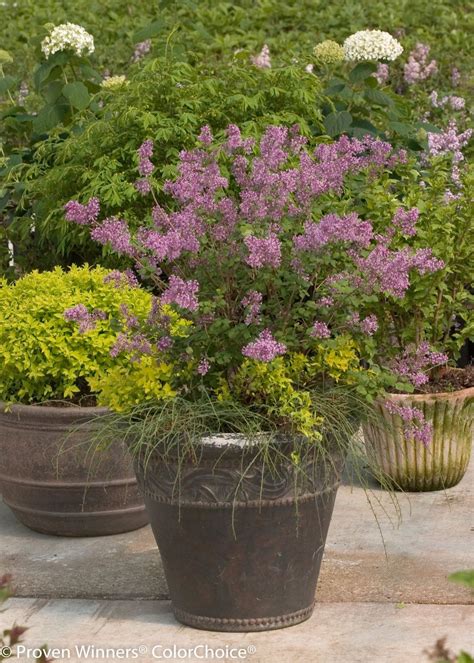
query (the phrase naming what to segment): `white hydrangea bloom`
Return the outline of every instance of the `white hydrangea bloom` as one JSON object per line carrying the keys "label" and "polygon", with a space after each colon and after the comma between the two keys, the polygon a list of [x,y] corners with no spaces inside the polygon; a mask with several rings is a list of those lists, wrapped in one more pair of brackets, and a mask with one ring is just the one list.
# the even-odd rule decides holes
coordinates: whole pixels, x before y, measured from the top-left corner
{"label": "white hydrangea bloom", "polygon": [[91,54],[94,50],[94,41],[93,36],[86,31],[82,26],[68,22],[60,25],[53,28],[48,36],[42,41],[41,46],[42,51],[47,58],[58,51],[69,50],[73,51],[79,56],[86,54]]}
{"label": "white hydrangea bloom", "polygon": [[399,57],[403,51],[403,48],[399,42],[387,32],[376,30],[363,30],[355,33],[349,36],[344,42],[343,46],[345,59],[349,61],[385,60],[392,61]]}

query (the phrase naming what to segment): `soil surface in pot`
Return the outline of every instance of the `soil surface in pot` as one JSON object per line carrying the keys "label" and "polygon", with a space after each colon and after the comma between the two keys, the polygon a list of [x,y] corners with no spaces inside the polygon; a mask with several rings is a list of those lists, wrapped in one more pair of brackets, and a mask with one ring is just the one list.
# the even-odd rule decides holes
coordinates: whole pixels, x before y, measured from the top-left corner
{"label": "soil surface in pot", "polygon": [[415,393],[430,393],[453,392],[469,388],[474,386],[474,365],[470,365],[462,369],[458,368],[454,369],[445,369],[424,385],[417,389]]}

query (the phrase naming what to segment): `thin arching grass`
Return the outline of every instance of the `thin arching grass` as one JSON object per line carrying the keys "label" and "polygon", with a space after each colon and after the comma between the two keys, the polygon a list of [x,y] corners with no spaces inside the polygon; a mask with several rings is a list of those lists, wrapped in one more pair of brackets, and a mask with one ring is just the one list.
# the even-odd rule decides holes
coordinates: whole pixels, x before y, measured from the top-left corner
{"label": "thin arching grass", "polygon": [[[327,389],[314,390],[312,396],[318,412],[324,420],[323,440],[308,439],[289,427],[281,426],[261,410],[233,401],[216,401],[204,390],[198,399],[193,401],[180,397],[161,402],[140,404],[128,412],[103,414],[95,419],[88,435],[88,454],[92,461],[100,458],[100,452],[122,440],[146,473],[152,458],[164,463],[171,462],[178,467],[172,491],[173,497],[180,504],[182,467],[184,463],[199,464],[203,453],[202,439],[220,434],[237,434],[245,437],[246,443],[242,451],[240,466],[240,479],[234,491],[234,505],[242,483],[256,464],[261,468],[260,498],[263,491],[265,477],[278,478],[283,468],[291,461],[294,467],[294,487],[296,512],[298,508],[299,486],[306,480],[311,480],[306,470],[315,463],[323,468],[322,476],[339,475],[343,465],[351,483],[362,486],[382,537],[382,531],[376,507],[383,512],[393,526],[394,521],[377,491],[371,485],[372,479],[386,491],[396,515],[396,521],[400,523],[401,513],[398,499],[393,489],[393,484],[366,452],[360,433],[361,419],[375,420],[376,414],[357,394],[346,387],[331,386]],[[224,446],[221,453],[216,455],[211,471],[217,470],[226,450]],[[234,507],[231,518],[234,524]]]}

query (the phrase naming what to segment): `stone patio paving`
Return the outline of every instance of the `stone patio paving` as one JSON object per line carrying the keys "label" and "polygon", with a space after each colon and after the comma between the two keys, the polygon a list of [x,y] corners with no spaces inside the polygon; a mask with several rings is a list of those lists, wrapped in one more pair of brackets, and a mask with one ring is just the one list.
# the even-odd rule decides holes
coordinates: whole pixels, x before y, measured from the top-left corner
{"label": "stone patio paving", "polygon": [[[0,570],[14,575],[17,596],[8,603],[8,610],[0,616],[1,630],[15,622],[30,626],[25,642],[32,647],[47,642],[50,647],[68,648],[58,660],[94,660],[75,651],[77,644],[114,648],[143,646],[135,660],[202,660],[202,648],[187,658],[165,658],[166,647],[188,648],[206,644],[210,647],[239,647],[245,649],[245,660],[255,663],[305,662],[310,663],[422,663],[427,660],[422,651],[446,635],[450,649],[474,651],[474,598],[467,589],[446,580],[450,572],[473,567],[474,462],[470,469],[460,485],[445,492],[400,495],[395,506],[388,494],[374,487],[368,494],[359,486],[343,485],[339,491],[329,534],[317,594],[317,604],[313,617],[303,624],[279,631],[254,634],[223,634],[193,630],[176,623],[171,612],[161,562],[149,527],[125,535],[88,539],[63,539],[37,534],[22,527],[6,507],[0,506]],[[239,660],[228,655],[223,661]]]}

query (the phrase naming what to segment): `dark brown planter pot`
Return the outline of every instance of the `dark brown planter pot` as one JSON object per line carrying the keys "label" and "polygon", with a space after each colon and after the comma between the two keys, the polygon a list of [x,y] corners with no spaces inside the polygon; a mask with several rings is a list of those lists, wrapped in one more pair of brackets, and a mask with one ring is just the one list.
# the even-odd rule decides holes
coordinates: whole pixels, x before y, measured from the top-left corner
{"label": "dark brown planter pot", "polygon": [[338,485],[341,462],[334,464],[314,459],[305,466],[304,475],[295,483],[295,470],[290,462],[281,463],[276,476],[263,468],[254,451],[248,451],[243,462],[241,448],[233,436],[222,436],[220,445],[204,444],[200,463],[182,462],[168,458],[164,461],[156,454],[143,462],[136,460],[136,471],[144,496],[151,524],[162,558],[175,616],[180,622],[196,628],[219,631],[258,631],[276,629],[296,624],[309,618],[313,611],[316,586]]}
{"label": "dark brown planter pot", "polygon": [[95,417],[107,411],[102,408],[54,407],[14,405],[5,412],[5,406],[0,406],[0,490],[4,501],[23,524],[41,533],[65,536],[95,536],[115,534],[133,530],[146,525],[148,521],[142,497],[139,492],[130,457],[124,446],[117,444],[95,456],[91,454],[88,438]]}

